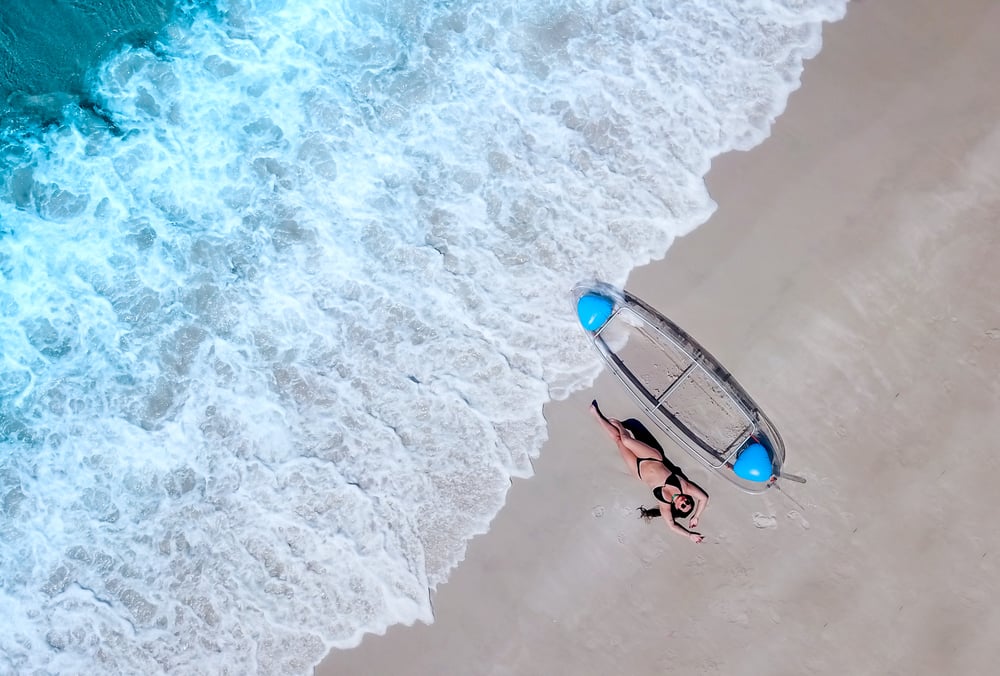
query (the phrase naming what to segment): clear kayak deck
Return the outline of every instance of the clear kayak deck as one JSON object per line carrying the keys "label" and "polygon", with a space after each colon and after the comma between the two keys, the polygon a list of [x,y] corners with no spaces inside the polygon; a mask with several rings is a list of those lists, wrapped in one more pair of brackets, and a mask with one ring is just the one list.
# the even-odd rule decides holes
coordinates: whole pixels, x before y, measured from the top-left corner
{"label": "clear kayak deck", "polygon": [[[705,465],[749,493],[762,493],[780,476],[785,454],[784,445],[776,429],[727,370],[688,335],[668,319],[629,293],[599,282],[579,285],[574,291],[577,299],[586,294],[597,294],[613,301],[614,306],[609,318],[598,328],[587,332],[600,354],[652,421],[677,443]],[[771,464],[771,477],[765,481],[752,481],[737,475],[733,468],[739,453],[753,443],[760,443],[767,449]]]}

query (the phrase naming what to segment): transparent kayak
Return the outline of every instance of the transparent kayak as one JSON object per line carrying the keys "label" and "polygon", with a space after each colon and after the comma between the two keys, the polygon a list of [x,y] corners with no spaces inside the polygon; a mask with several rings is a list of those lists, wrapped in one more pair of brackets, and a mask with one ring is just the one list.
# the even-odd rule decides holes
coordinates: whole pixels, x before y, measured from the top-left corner
{"label": "transparent kayak", "polygon": [[749,493],[763,493],[781,477],[802,482],[800,477],[781,473],[786,451],[779,432],[746,392],[723,366],[677,325],[631,294],[602,282],[588,282],[573,289],[581,324],[612,371],[632,395],[649,418],[674,441],[709,468]]}

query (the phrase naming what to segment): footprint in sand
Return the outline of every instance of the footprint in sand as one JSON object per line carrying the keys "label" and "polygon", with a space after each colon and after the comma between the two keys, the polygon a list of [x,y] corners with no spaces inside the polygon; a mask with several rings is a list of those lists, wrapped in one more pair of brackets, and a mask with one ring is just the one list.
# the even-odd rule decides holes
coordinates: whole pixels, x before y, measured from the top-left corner
{"label": "footprint in sand", "polygon": [[777,520],[774,516],[768,515],[759,512],[753,513],[753,520],[755,527],[762,529],[769,528],[775,528],[777,524]]}
{"label": "footprint in sand", "polygon": [[809,529],[810,525],[809,521],[804,518],[797,510],[793,510],[788,512],[787,517],[795,521],[798,521],[800,526],[804,529]]}
{"label": "footprint in sand", "polygon": [[600,518],[604,516],[605,510],[604,506],[599,505],[593,508],[592,512],[593,518]]}

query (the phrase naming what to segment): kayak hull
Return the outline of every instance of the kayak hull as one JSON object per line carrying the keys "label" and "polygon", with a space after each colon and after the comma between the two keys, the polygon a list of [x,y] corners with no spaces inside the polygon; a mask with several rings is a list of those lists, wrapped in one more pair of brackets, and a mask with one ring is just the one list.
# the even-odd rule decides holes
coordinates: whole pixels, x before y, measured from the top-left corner
{"label": "kayak hull", "polygon": [[688,334],[666,317],[630,293],[602,282],[587,282],[577,286],[574,291],[582,326],[603,359],[651,420],[676,443],[707,467],[748,493],[764,493],[780,476],[785,457],[785,447],[778,430],[742,387],[720,363]]}

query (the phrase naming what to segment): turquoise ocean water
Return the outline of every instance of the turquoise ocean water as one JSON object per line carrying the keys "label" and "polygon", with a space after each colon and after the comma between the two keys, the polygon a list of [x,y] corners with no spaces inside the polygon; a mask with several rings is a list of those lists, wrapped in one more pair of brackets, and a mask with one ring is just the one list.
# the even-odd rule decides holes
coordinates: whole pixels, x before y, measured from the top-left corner
{"label": "turquoise ocean water", "polygon": [[431,616],[429,596],[502,506],[511,476],[526,476],[545,437],[542,404],[590,382],[599,367],[574,322],[568,289],[582,277],[619,280],[707,219],[714,207],[702,180],[714,155],[762,142],[819,43],[822,23],[842,16],[845,0],[594,0],[491,3],[468,0],[220,0],[216,2],[45,2],[0,7],[0,667],[0,673],[305,673],[329,648],[355,645],[363,633]]}

